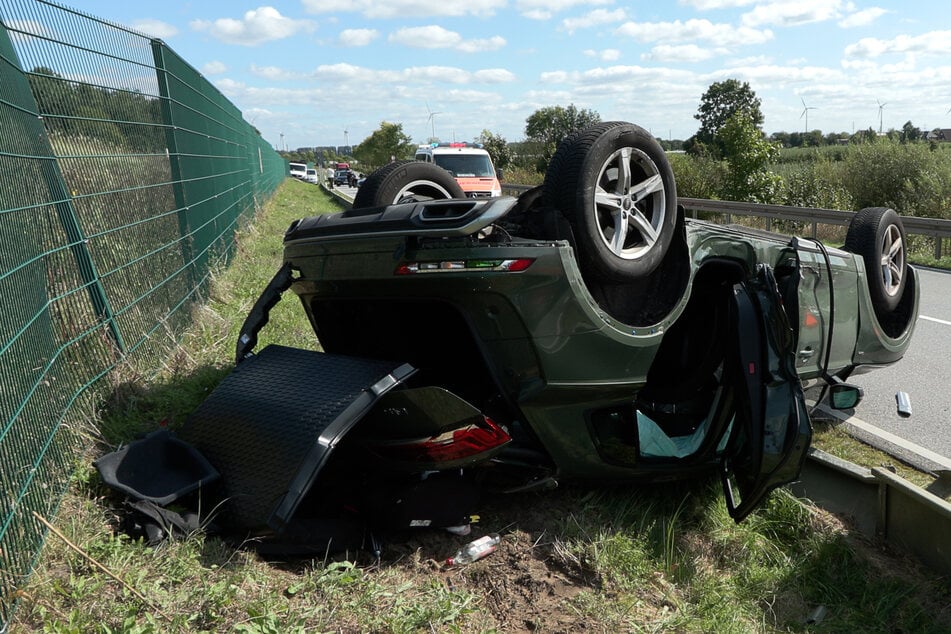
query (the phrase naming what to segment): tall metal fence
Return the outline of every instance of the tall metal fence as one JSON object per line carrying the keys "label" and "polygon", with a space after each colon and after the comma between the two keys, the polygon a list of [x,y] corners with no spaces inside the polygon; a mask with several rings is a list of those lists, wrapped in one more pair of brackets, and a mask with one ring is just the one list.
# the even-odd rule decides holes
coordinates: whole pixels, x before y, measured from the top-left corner
{"label": "tall metal fence", "polygon": [[155,340],[180,331],[189,319],[189,304],[200,297],[212,264],[231,254],[234,230],[269,196],[286,175],[286,164],[215,87],[159,40],[46,0],[0,0],[0,632],[5,630],[21,587],[35,564],[46,532],[36,516],[54,515],[77,460],[84,402],[94,399],[107,373],[129,355],[156,355]]}

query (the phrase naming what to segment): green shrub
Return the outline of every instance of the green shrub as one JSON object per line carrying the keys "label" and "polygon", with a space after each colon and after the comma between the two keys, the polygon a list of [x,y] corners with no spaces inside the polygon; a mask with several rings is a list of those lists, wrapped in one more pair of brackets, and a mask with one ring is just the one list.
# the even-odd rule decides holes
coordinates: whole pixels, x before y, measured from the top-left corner
{"label": "green shrub", "polygon": [[947,217],[951,208],[951,158],[947,152],[931,151],[926,144],[902,144],[885,141],[854,146],[845,161],[843,184],[854,200],[857,208],[880,206],[892,207],[904,215],[931,217]]}
{"label": "green shrub", "polygon": [[727,180],[727,166],[722,162],[706,156],[698,156],[683,154],[673,154],[669,156],[676,181],[678,195],[682,197],[717,200],[721,199]]}
{"label": "green shrub", "polygon": [[852,210],[855,206],[852,196],[842,183],[841,174],[842,170],[840,165],[823,158],[813,162],[804,162],[786,167],[779,204],[798,207],[809,207],[844,210]]}

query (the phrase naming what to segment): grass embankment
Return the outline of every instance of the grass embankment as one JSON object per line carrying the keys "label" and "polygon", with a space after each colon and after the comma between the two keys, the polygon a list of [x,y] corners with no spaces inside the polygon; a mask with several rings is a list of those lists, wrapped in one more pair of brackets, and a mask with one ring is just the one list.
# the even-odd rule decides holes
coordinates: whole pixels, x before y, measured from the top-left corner
{"label": "grass embankment", "polygon": [[[397,536],[386,543],[380,563],[360,552],[347,559],[265,562],[250,549],[199,533],[152,548],[116,532],[117,500],[99,482],[88,456],[82,463],[55,524],[77,546],[144,596],[145,602],[51,535],[33,578],[22,593],[12,632],[380,632],[603,631],[756,632],[947,632],[951,626],[951,591],[943,581],[856,537],[832,516],[802,504],[783,491],[739,527],[728,518],[717,481],[609,488],[568,487],[542,494],[513,496],[486,501],[475,535],[496,531],[504,537],[498,552],[468,567],[444,571],[439,563],[468,539],[436,531]],[[242,232],[238,257],[216,277],[209,302],[197,310],[195,327],[181,341],[157,376],[131,367],[115,378],[114,394],[88,422],[101,441],[94,454],[165,422],[175,428],[229,370],[237,328],[280,262],[282,231],[294,217],[336,210],[335,204],[316,187],[288,180],[251,229]],[[298,346],[314,346],[314,337],[295,298],[277,305],[260,339]]]}

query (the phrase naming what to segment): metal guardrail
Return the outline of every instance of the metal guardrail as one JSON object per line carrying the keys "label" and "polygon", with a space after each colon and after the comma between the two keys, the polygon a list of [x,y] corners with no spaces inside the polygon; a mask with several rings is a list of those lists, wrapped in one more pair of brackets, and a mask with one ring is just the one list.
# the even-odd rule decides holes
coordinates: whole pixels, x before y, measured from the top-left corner
{"label": "metal guardrail", "polygon": [[[681,197],[679,201],[695,219],[698,212],[708,212],[726,215],[726,222],[732,222],[732,215],[766,218],[766,230],[772,230],[772,220],[792,221],[811,224],[811,237],[816,239],[819,224],[842,226],[847,226],[856,212],[819,208],[809,208],[731,201],[710,200]],[[944,219],[903,216],[902,220],[907,234],[924,236],[934,239],[934,258],[941,259],[943,251],[943,240],[951,238],[951,220]],[[532,188],[528,185],[502,184],[503,193],[517,195]]]}
{"label": "metal guardrail", "polygon": [[948,543],[951,532],[951,504],[884,468],[864,468],[821,451],[813,449],[803,467],[799,481],[788,486],[793,494],[831,512],[849,518],[855,528],[865,535],[878,538],[893,546],[911,553],[931,569],[945,575],[951,574],[951,548]]}
{"label": "metal guardrail", "polygon": [[[696,218],[696,212],[709,212],[726,214],[728,223],[732,221],[731,215],[740,215],[767,218],[767,230],[771,229],[771,220],[782,220],[811,223],[812,237],[816,237],[819,224],[847,226],[856,212],[818,208],[808,208],[730,201],[719,201],[689,198],[680,198],[679,202]],[[942,241],[951,237],[951,220],[908,216],[902,216],[902,221],[907,234],[926,236],[935,239],[934,257],[939,260],[942,255]]]}

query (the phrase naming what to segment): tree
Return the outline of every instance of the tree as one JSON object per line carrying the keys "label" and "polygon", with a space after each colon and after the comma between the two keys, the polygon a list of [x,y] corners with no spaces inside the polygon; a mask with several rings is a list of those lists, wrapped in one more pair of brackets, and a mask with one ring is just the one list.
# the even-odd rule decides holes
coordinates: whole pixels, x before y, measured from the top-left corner
{"label": "tree", "polygon": [[729,79],[721,82],[716,82],[710,86],[701,98],[698,113],[694,116],[701,124],[696,136],[699,143],[708,144],[713,141],[719,131],[734,114],[741,111],[745,112],[755,127],[761,126],[765,120],[761,110],[761,101],[755,94],[747,82],[740,83],[737,79]]}
{"label": "tree", "polygon": [[778,145],[766,139],[753,118],[747,111],[741,109],[735,112],[720,128],[715,140],[723,149],[729,169],[729,181],[727,195],[732,200],[769,203],[774,198],[780,184],[780,178],[769,170],[769,163],[779,155]]}
{"label": "tree", "polygon": [[567,108],[560,106],[550,106],[537,110],[526,119],[525,133],[528,140],[541,144],[542,156],[535,167],[543,172],[562,139],[590,124],[600,122],[601,118],[597,112],[589,109],[579,109],[571,103]]}
{"label": "tree", "polygon": [[367,167],[377,167],[387,164],[394,158],[398,160],[408,158],[412,153],[415,147],[410,136],[406,135],[401,124],[391,123],[382,120],[380,127],[369,136],[353,148],[352,156]]}
{"label": "tree", "polygon": [[923,137],[920,129],[914,126],[910,120],[903,125],[900,135],[900,141],[903,143],[915,141]]}
{"label": "tree", "polygon": [[496,135],[484,128],[480,136],[482,144],[491,157],[496,168],[501,169],[506,168],[512,161],[512,152],[506,139],[500,135]]}

